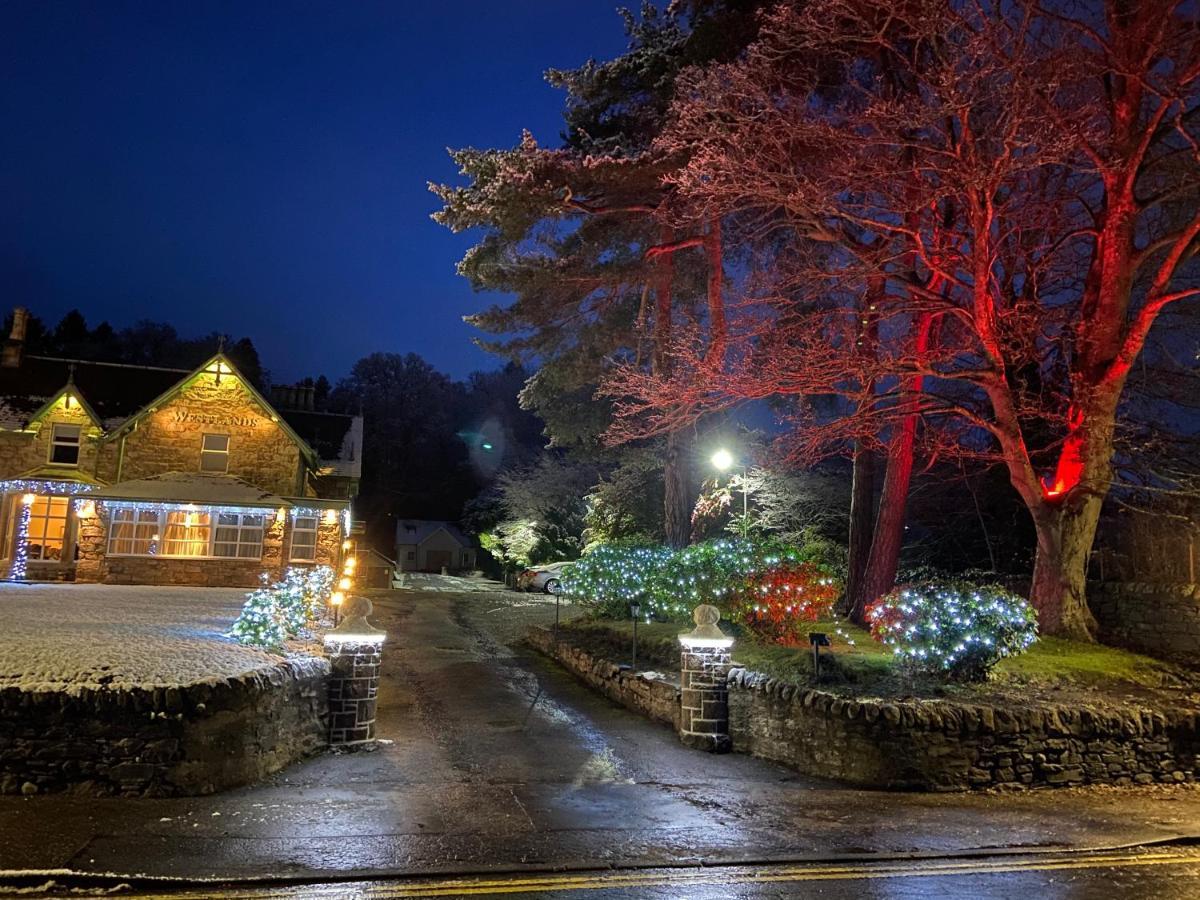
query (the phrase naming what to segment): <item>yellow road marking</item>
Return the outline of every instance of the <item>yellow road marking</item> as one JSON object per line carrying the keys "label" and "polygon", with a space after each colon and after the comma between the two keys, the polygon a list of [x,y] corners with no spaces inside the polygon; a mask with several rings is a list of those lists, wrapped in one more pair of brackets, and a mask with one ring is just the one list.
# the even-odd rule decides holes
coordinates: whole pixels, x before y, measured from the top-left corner
{"label": "yellow road marking", "polygon": [[[224,900],[257,900],[264,897],[356,897],[364,900],[564,892],[608,889],[756,884],[911,877],[939,877],[1117,867],[1200,865],[1200,854],[1172,851],[1142,853],[1102,853],[1071,857],[1014,859],[997,861],[981,860],[855,864],[847,865],[788,865],[778,866],[656,870],[482,879],[460,878],[428,879],[418,882],[371,883],[265,888],[237,888],[219,895]],[[135,895],[146,900],[212,900],[213,891],[194,891]]]}

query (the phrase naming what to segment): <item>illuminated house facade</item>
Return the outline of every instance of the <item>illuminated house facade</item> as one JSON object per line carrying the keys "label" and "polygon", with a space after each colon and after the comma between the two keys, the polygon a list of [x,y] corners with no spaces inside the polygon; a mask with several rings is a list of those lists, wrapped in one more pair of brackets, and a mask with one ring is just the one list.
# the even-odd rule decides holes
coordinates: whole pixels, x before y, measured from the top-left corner
{"label": "illuminated house facade", "polygon": [[362,418],[275,407],[220,352],[194,371],[24,355],[24,310],[18,310],[0,362],[0,576],[8,579],[255,587],[264,571],[273,575],[292,565],[328,564],[338,569],[350,527],[350,504],[360,476]]}

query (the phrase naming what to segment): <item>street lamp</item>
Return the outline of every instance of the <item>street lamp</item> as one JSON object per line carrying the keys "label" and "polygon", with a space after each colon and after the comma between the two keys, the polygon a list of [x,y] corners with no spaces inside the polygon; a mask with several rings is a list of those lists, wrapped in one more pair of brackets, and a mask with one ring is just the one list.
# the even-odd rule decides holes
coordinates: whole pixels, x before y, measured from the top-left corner
{"label": "street lamp", "polygon": [[[736,463],[735,458],[731,452],[724,448],[719,448],[711,458],[711,464],[720,472],[725,472],[734,467]],[[748,502],[747,471],[746,466],[741,465],[741,484],[743,496],[743,510],[742,525],[743,537],[748,530]]]}

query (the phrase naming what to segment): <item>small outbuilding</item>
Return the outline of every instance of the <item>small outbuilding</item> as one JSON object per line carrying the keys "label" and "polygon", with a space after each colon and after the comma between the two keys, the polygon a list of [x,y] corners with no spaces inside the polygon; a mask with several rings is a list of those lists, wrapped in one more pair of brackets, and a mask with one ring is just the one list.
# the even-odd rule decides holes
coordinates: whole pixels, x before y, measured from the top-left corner
{"label": "small outbuilding", "polygon": [[396,546],[396,559],[399,572],[439,572],[444,568],[449,572],[473,570],[476,566],[476,549],[473,541],[452,523],[432,520],[403,520],[397,523]]}

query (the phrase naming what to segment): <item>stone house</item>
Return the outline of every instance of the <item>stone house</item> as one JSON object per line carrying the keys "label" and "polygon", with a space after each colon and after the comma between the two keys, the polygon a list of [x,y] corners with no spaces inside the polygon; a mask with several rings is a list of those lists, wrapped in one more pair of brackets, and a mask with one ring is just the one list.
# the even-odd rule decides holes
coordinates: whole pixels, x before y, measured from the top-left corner
{"label": "stone house", "polygon": [[396,564],[400,571],[440,572],[444,568],[449,572],[475,569],[476,553],[474,542],[450,522],[427,520],[403,520],[397,523],[396,544]]}
{"label": "stone house", "polygon": [[350,505],[360,477],[362,418],[275,407],[219,352],[194,371],[24,354],[25,311],[18,309],[0,361],[0,576],[12,579],[229,586],[256,586],[263,571],[273,575],[290,565],[328,564],[339,568],[350,527]]}

